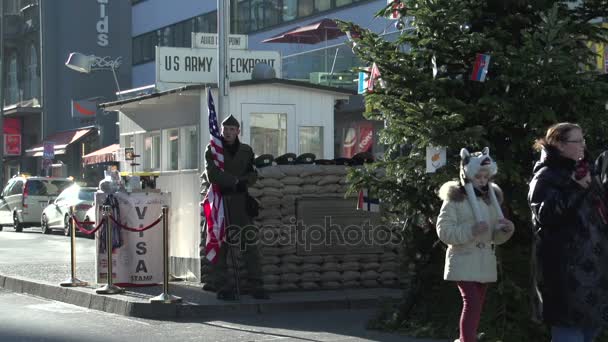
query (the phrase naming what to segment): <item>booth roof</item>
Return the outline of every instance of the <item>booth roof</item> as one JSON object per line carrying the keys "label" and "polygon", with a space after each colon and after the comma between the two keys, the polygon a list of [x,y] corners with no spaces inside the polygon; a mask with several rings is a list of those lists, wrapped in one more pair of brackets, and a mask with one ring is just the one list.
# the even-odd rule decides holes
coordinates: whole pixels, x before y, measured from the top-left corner
{"label": "booth roof", "polygon": [[[230,86],[233,87],[268,84],[280,84],[290,86],[313,89],[338,95],[356,95],[356,92],[348,89],[313,84],[308,82],[297,81],[284,79],[272,78],[273,79],[254,80],[250,80],[231,82]],[[116,101],[98,104],[98,108],[104,108],[108,110],[117,110],[117,108],[113,108],[121,105],[170,94],[202,89],[208,86],[213,88],[217,88],[217,84],[196,84],[192,85],[188,85],[160,92],[153,93]]]}

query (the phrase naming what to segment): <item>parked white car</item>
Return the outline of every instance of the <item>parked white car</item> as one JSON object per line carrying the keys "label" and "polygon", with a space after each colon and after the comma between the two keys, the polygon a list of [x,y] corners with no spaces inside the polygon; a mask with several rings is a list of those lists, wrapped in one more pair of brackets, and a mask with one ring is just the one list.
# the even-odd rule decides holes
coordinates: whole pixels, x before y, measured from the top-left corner
{"label": "parked white car", "polygon": [[65,189],[54,201],[53,201],[43,210],[40,220],[43,234],[48,234],[55,229],[61,229],[65,235],[69,236],[73,227],[69,214],[70,208],[74,208],[74,215],[79,222],[85,221],[85,213],[92,207],[94,199],[94,194],[98,188],[90,187],[81,187],[77,183]]}
{"label": "parked white car", "polygon": [[73,184],[73,181],[69,178],[40,177],[36,176],[16,176],[10,179],[0,195],[0,230],[2,230],[2,226],[13,226],[16,232],[21,232],[24,227],[38,226],[43,209],[48,205],[49,201],[55,199],[61,191]]}

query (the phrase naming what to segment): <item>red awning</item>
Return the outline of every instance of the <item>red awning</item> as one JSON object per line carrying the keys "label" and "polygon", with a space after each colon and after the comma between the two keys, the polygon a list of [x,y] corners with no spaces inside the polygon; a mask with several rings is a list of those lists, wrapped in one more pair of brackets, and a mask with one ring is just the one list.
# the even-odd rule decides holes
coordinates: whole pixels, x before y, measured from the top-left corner
{"label": "red awning", "polygon": [[325,18],[319,21],[295,28],[262,41],[264,43],[290,43],[311,44],[315,44],[345,35],[338,27],[334,20]]}
{"label": "red awning", "polygon": [[[47,137],[44,141],[47,142],[54,142],[55,155],[65,154],[65,150],[70,144],[78,141],[91,132],[96,130],[92,127],[88,128],[59,132],[58,132]],[[44,144],[42,141],[41,143],[33,146],[26,150],[26,156],[41,157],[43,154],[44,148]]]}
{"label": "red awning", "polygon": [[82,161],[84,165],[99,164],[99,163],[112,162],[116,161],[116,153],[120,148],[120,144],[114,144],[100,149],[90,153],[82,157]]}

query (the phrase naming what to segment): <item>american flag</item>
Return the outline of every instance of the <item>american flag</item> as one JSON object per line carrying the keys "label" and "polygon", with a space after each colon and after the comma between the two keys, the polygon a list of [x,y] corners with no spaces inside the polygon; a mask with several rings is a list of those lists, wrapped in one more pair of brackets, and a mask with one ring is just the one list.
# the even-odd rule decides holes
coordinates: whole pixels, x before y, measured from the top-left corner
{"label": "american flag", "polygon": [[[218,185],[212,183],[202,203],[202,205],[207,225],[207,229],[205,249],[206,258],[213,263],[217,263],[217,256],[222,243],[225,237],[225,222],[223,198]],[[208,110],[210,139],[210,143],[213,161],[220,170],[224,171],[224,163],[223,144],[219,129],[215,108],[210,88],[208,90]]]}

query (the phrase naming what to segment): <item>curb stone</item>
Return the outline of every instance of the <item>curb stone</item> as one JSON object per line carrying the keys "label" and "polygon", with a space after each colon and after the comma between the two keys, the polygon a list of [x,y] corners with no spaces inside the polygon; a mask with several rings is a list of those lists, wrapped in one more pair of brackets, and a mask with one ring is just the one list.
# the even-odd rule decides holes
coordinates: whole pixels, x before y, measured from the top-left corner
{"label": "curb stone", "polygon": [[[313,298],[310,293],[302,292],[302,299],[263,301],[256,300],[245,297],[239,302],[224,302],[218,301],[214,298],[212,302],[203,304],[186,301],[176,304],[149,303],[148,299],[153,296],[140,293],[133,293],[129,297],[129,291],[125,294],[108,296],[95,293],[95,288],[91,286],[70,288],[39,281],[12,276],[7,276],[0,274],[0,287],[16,293],[24,293],[86,308],[126,316],[153,319],[195,318],[210,317],[216,317],[222,314],[255,314],[285,312],[317,310],[338,310],[361,309],[378,307],[382,302],[377,294],[357,293],[353,290],[323,292],[321,296]],[[393,300],[401,298],[393,293],[383,297]]]}

